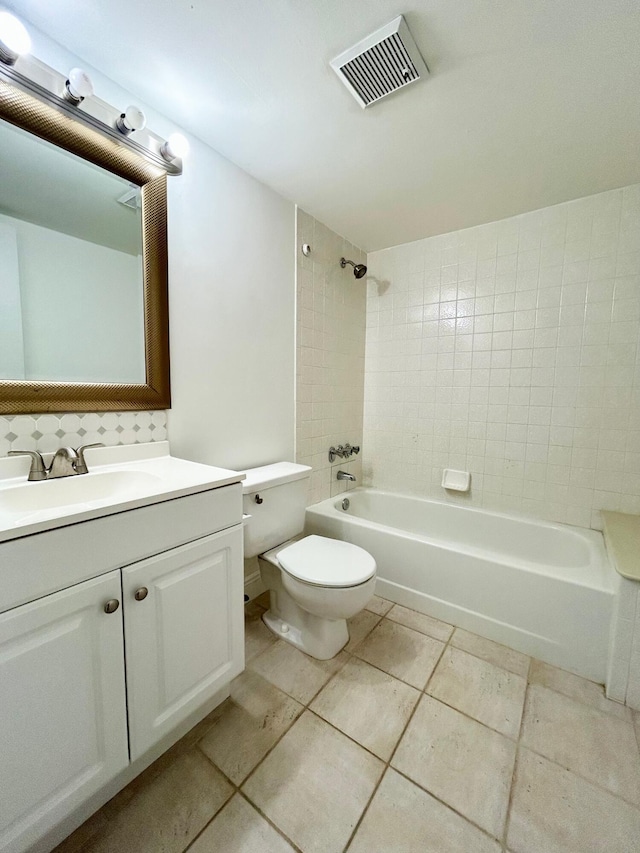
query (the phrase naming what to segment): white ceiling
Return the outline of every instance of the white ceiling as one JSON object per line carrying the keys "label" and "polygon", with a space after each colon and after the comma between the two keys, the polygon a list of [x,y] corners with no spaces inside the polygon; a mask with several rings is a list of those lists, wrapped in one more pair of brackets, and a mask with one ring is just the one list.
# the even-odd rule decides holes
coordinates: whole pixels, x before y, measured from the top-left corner
{"label": "white ceiling", "polygon": [[[111,0],[9,0],[9,5],[43,31],[251,173],[367,251],[500,218],[640,180],[640,3],[632,0],[354,0]],[[431,76],[363,112],[328,66],[331,58],[402,12],[430,69]]]}

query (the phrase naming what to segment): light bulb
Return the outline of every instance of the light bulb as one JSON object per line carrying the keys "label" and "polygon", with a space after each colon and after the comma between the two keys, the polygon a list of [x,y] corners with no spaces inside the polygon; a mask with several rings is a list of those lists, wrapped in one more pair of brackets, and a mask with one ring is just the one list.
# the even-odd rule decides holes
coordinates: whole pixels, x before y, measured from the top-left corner
{"label": "light bulb", "polygon": [[70,70],[63,94],[64,98],[77,106],[87,97],[93,96],[94,88],[91,80],[88,74],[83,70],[77,67]]}
{"label": "light bulb", "polygon": [[6,11],[0,11],[0,61],[6,64],[11,65],[15,64],[19,56],[23,54],[28,53],[31,47],[31,39],[24,25],[14,16]]}
{"label": "light bulb", "polygon": [[187,139],[180,133],[172,133],[167,140],[161,147],[161,153],[164,158],[169,161],[186,156],[189,150],[189,144]]}
{"label": "light bulb", "polygon": [[125,135],[129,135],[132,131],[141,130],[146,126],[146,117],[143,111],[136,106],[130,105],[126,109],[119,117],[116,121],[116,126],[119,131]]}

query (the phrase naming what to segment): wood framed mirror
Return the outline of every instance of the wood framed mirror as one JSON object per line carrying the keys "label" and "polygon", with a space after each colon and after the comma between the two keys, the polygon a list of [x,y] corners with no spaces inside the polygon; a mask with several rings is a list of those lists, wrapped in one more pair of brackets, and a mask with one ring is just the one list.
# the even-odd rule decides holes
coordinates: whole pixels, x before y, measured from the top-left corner
{"label": "wood framed mirror", "polygon": [[[40,280],[29,296],[11,291],[10,263],[0,263],[5,272],[0,282],[0,312],[9,324],[7,305],[14,305],[21,315],[14,328],[17,345],[6,344],[4,357],[0,346],[0,414],[167,409],[170,405],[166,172],[129,148],[0,78],[0,130],[13,135],[13,143],[0,146],[0,174],[13,177],[13,196],[7,188],[12,181],[0,179],[0,227],[4,219],[5,235],[15,231],[18,248],[14,265],[18,289],[24,268],[38,266]],[[73,161],[94,172],[96,185],[119,180],[110,203],[124,217],[136,210],[139,247],[123,251],[137,257],[135,300],[140,341],[130,341],[131,311],[121,297],[123,260],[111,270],[104,266],[103,257],[122,248],[117,241],[131,242],[131,236],[117,237],[118,227],[105,226],[91,197],[94,178],[71,177],[66,184],[77,184],[72,200],[60,201],[50,191],[48,173],[63,175],[74,168]],[[107,375],[115,358],[104,354],[102,367],[93,365],[93,352],[108,349],[107,344],[137,352],[135,369],[128,364]],[[50,254],[36,259],[32,252],[37,228],[41,246],[49,245],[45,230],[62,236]],[[35,155],[20,155],[20,169],[27,163],[25,176],[16,175],[16,164],[8,160],[10,150],[23,152],[33,143],[42,147]],[[45,147],[66,158],[66,162],[39,173],[50,154]],[[10,365],[21,340],[24,346],[23,370]],[[82,226],[79,237],[64,223],[73,219]],[[87,255],[89,267],[78,275],[79,257]],[[49,222],[35,222],[37,209],[48,212]],[[108,310],[104,309],[105,290],[115,291]],[[80,338],[86,338],[87,356],[75,348]],[[94,303],[88,300],[92,285],[100,299]],[[0,334],[7,342],[12,336],[0,327]],[[52,284],[62,281],[60,293]],[[75,290],[69,290],[68,282],[73,279]],[[42,204],[34,193],[42,191]],[[3,185],[7,196],[3,205]]]}

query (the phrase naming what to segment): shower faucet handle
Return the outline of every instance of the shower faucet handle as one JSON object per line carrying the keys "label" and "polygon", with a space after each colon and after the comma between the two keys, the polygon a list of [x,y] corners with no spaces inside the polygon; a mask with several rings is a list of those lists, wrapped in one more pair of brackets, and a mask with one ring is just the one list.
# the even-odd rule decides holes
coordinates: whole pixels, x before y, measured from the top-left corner
{"label": "shower faucet handle", "polygon": [[331,446],[328,453],[328,458],[330,463],[333,463],[337,457],[342,458],[348,458],[351,456],[360,452],[360,446],[351,446],[348,442],[345,445]]}

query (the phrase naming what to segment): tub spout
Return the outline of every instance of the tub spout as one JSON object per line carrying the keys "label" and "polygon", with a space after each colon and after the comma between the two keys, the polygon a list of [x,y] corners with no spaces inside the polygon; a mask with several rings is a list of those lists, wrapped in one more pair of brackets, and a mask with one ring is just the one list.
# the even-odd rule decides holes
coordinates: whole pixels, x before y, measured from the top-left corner
{"label": "tub spout", "polygon": [[352,482],[356,482],[356,477],[348,472],[342,471],[338,471],[337,476],[337,480],[344,480]]}

